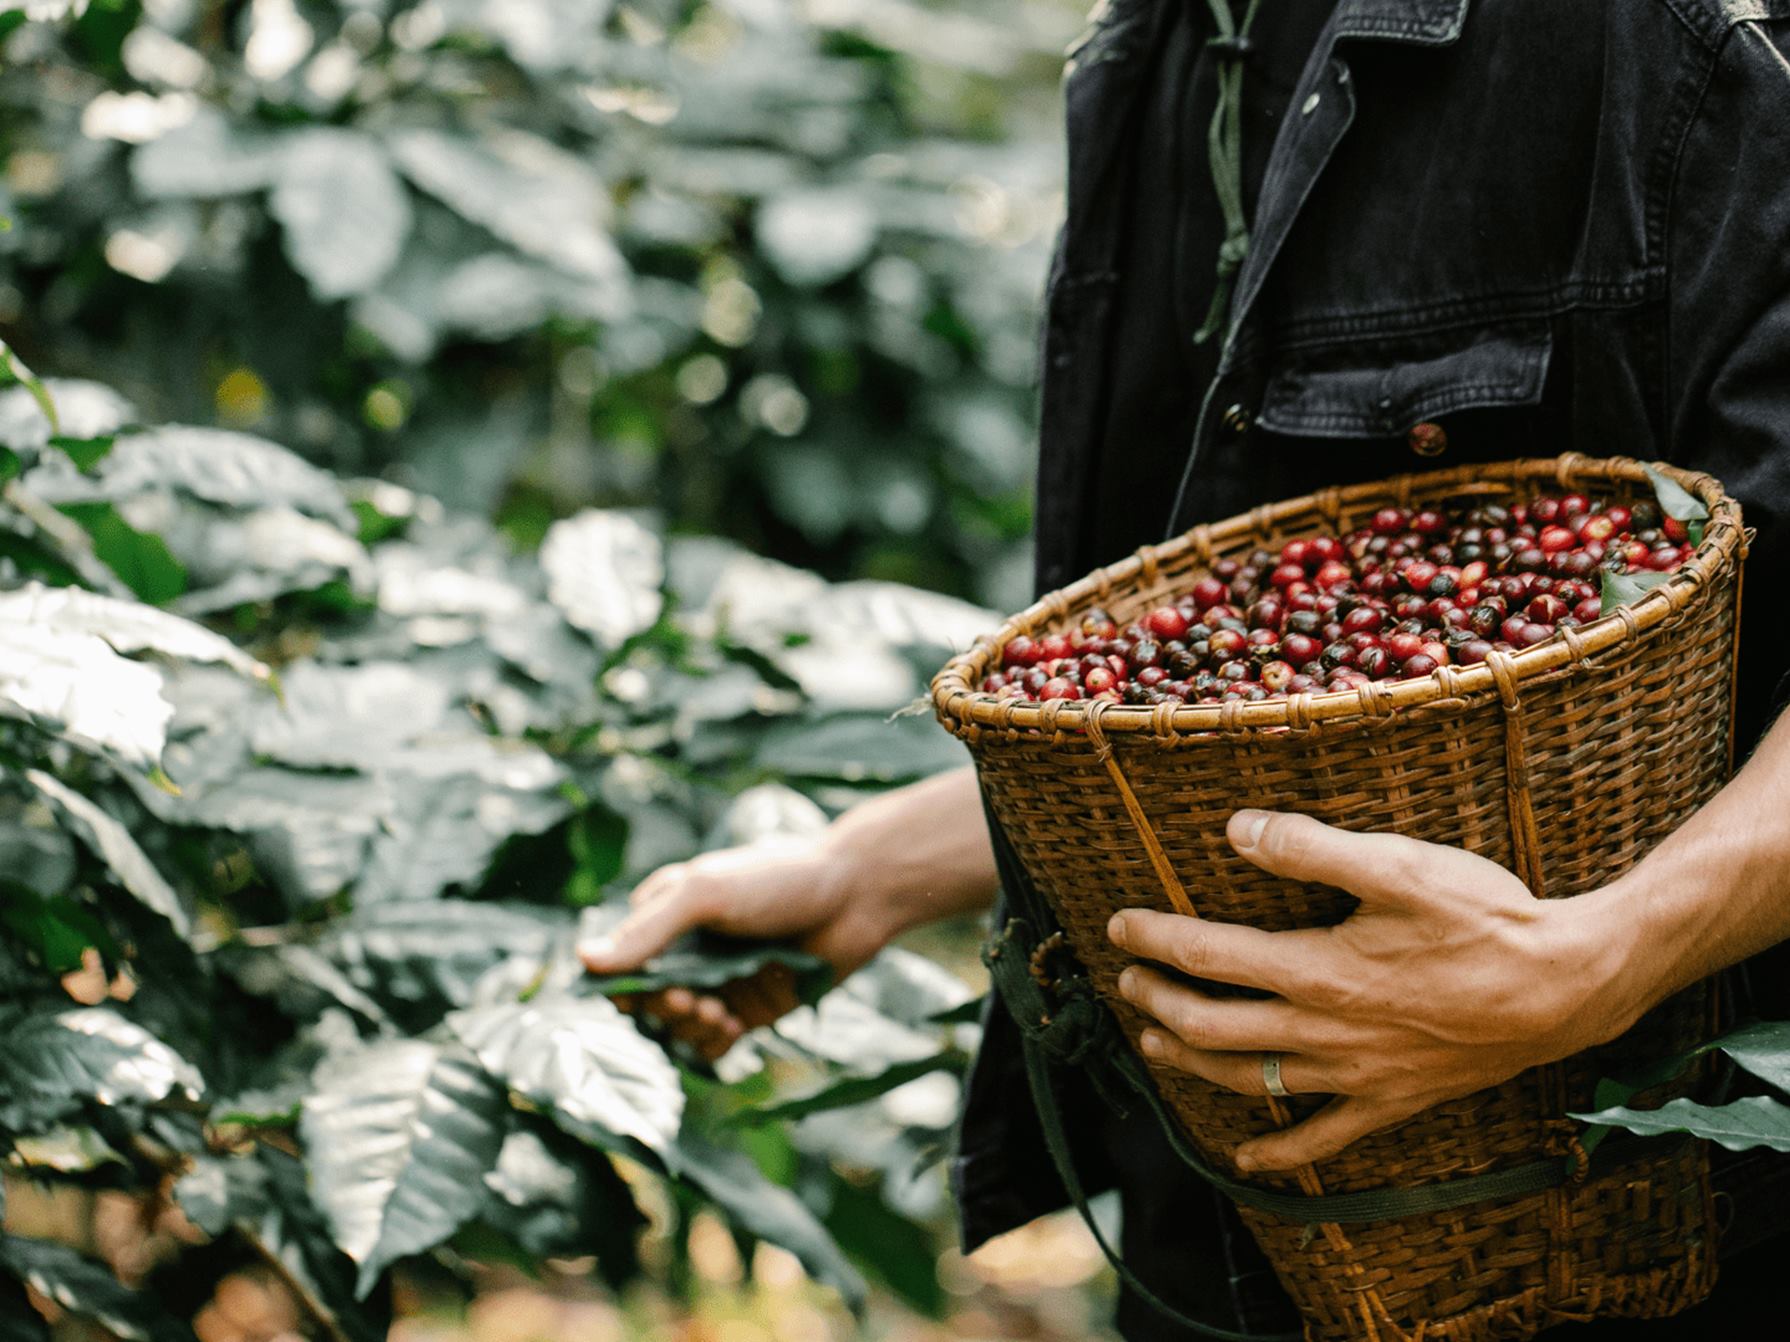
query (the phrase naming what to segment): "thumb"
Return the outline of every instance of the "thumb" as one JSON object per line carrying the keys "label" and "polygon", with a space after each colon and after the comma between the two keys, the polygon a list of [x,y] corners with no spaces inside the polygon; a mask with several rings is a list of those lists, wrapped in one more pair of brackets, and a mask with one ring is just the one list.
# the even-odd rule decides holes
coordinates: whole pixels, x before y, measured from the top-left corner
{"label": "thumb", "polygon": [[704,919],[698,902],[688,891],[680,890],[633,910],[607,934],[580,943],[578,953],[587,970],[599,974],[612,974],[634,969],[660,953],[681,936],[697,927]]}

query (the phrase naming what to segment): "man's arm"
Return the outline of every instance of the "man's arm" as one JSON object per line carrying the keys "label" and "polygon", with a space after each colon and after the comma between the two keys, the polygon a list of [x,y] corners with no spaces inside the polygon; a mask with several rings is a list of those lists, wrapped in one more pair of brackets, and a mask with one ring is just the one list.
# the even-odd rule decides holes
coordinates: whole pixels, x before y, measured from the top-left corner
{"label": "man's arm", "polygon": [[1246,811],[1234,815],[1227,831],[1237,853],[1273,874],[1347,889],[1363,901],[1351,918],[1331,928],[1275,933],[1145,911],[1116,914],[1109,932],[1120,948],[1202,978],[1268,989],[1269,1000],[1218,999],[1196,992],[1149,968],[1131,968],[1120,979],[1125,996],[1166,1028],[1146,1032],[1142,1045],[1154,1059],[1242,1093],[1264,1094],[1261,1054],[1282,1053],[1282,1084],[1295,1093],[1334,1094],[1331,1105],[1293,1128],[1247,1142],[1235,1152],[1239,1169],[1287,1169],[1333,1155],[1364,1134],[1616,1036],[1669,994],[1790,935],[1790,725],[1780,722],[1739,776],[1631,872],[1601,889],[1568,900],[1538,901],[1504,868],[1460,850],[1392,835],[1348,833],[1303,816]]}
{"label": "man's arm", "polygon": [[[893,938],[913,926],[988,907],[998,887],[993,855],[974,771],[965,767],[883,795],[846,812],[819,835],[714,852],[655,871],[633,894],[630,915],[607,937],[579,948],[587,967],[598,973],[619,973],[652,958],[680,936],[699,927],[745,937],[789,940],[827,961],[840,978],[858,968]],[[797,1005],[792,982],[775,968],[709,996],[676,987],[631,1005],[663,1020],[680,1037],[713,1057],[726,1050],[745,1028],[765,1024]]]}

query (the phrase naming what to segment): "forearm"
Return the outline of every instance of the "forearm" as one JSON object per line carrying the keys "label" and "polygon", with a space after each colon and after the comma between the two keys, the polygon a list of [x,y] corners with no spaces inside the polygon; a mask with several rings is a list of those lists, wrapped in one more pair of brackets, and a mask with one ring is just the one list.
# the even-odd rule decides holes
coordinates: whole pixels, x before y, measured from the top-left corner
{"label": "forearm", "polygon": [[1609,887],[1611,917],[1629,919],[1635,938],[1625,972],[1644,1006],[1790,937],[1790,716],[1777,723],[1735,779],[1627,875]]}
{"label": "forearm", "polygon": [[974,770],[967,766],[894,791],[843,813],[829,831],[828,842],[853,897],[879,900],[893,935],[914,926],[985,908],[992,903],[999,882]]}

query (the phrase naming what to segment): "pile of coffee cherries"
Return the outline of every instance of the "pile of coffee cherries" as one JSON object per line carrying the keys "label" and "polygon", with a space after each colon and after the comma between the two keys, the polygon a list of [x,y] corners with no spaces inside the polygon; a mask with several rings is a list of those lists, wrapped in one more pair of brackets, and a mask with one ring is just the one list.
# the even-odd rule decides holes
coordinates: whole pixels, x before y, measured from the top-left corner
{"label": "pile of coffee cherries", "polygon": [[1455,516],[1434,510],[1380,509],[1367,525],[1342,536],[1322,535],[1220,561],[1185,594],[1122,627],[1103,609],[1088,610],[1070,631],[1039,638],[1017,637],[1005,644],[1001,667],[982,681],[983,692],[1026,700],[1087,699],[1145,705],[1275,699],[1429,675],[1444,665],[1475,666],[1492,652],[1525,649],[1601,615],[1601,573],[1670,573],[1692,553],[1687,528],[1650,501],[1622,504],[1569,494],[1539,497],[1518,506],[1481,505]]}

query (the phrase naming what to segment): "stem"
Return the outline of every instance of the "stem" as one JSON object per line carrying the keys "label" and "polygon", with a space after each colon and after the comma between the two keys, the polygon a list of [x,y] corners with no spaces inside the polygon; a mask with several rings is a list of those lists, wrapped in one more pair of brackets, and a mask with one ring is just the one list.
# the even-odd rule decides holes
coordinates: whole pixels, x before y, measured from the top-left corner
{"label": "stem", "polygon": [[238,1222],[234,1228],[244,1241],[274,1273],[302,1307],[320,1326],[332,1342],[354,1342],[337,1320],[333,1310],[293,1273],[272,1249],[254,1232]]}
{"label": "stem", "polygon": [[94,554],[92,540],[78,524],[21,486],[17,479],[0,486],[0,501],[9,506],[34,530],[51,543],[60,558],[70,566],[88,587],[105,595],[135,601],[135,594],[107,567]]}

